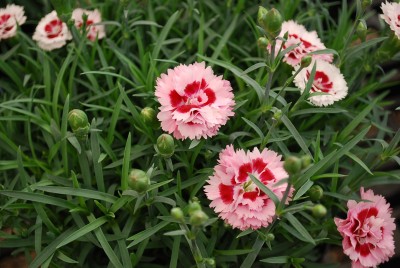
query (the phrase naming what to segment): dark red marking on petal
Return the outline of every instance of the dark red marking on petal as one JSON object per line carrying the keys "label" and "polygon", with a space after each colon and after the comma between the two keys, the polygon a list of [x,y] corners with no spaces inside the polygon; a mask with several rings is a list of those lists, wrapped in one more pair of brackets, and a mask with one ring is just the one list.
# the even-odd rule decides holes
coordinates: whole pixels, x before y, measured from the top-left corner
{"label": "dark red marking on petal", "polygon": [[208,88],[204,90],[204,93],[207,95],[208,101],[201,105],[204,106],[209,105],[215,102],[216,100],[216,96],[213,90],[209,88]]}
{"label": "dark red marking on petal", "polygon": [[233,186],[221,184],[219,186],[219,190],[222,201],[226,204],[228,204],[232,203],[233,199],[233,195],[234,191],[233,190]]}
{"label": "dark red marking on petal", "polygon": [[198,105],[194,105],[188,104],[190,105],[183,105],[177,108],[176,111],[180,113],[186,113],[190,111],[191,109],[195,108],[199,108],[199,106]]}
{"label": "dark red marking on petal", "polygon": [[300,39],[306,48],[308,48],[312,46],[313,45],[309,42],[301,38]]}
{"label": "dark red marking on petal", "polygon": [[270,181],[275,179],[275,177],[271,171],[267,168],[265,168],[263,172],[260,174],[260,178],[261,182],[265,182]]}
{"label": "dark red marking on petal", "polygon": [[355,248],[356,252],[360,253],[361,256],[365,257],[369,255],[370,253],[370,246],[373,246],[369,243],[367,243],[361,244],[357,243],[356,247]]}
{"label": "dark red marking on petal", "polygon": [[361,226],[364,223],[365,219],[373,216],[377,217],[378,212],[377,208],[373,207],[370,208],[361,210],[358,214],[358,219],[361,223]]}
{"label": "dark red marking on petal", "polygon": [[7,21],[11,16],[10,14],[3,14],[0,18],[0,22],[3,23]]}
{"label": "dark red marking on petal", "polygon": [[263,162],[262,158],[256,158],[258,159],[253,159],[252,162],[253,167],[253,171],[255,171],[260,174],[264,169],[266,167],[266,163]]}
{"label": "dark red marking on petal", "polygon": [[288,35],[289,37],[298,38],[298,35],[294,34],[290,34]]}
{"label": "dark red marking on petal", "polygon": [[205,79],[202,79],[200,87],[202,89],[206,88],[207,86]]}
{"label": "dark red marking on petal", "polygon": [[239,174],[237,180],[240,184],[241,183],[246,181],[248,177],[248,173],[250,173],[252,172],[252,168],[251,163],[245,163],[239,167]]}
{"label": "dark red marking on petal", "polygon": [[249,199],[253,201],[255,201],[258,196],[259,196],[257,191],[249,191],[251,192],[246,192],[243,194],[243,198]]}
{"label": "dark red marking on petal", "polygon": [[192,83],[187,85],[184,90],[185,94],[188,94],[186,95],[190,96],[194,94],[197,93],[200,88],[200,82],[196,81],[195,81]]}
{"label": "dark red marking on petal", "polygon": [[170,100],[172,107],[176,107],[182,104],[183,100],[184,101],[182,96],[180,96],[176,90],[172,90],[169,94]]}

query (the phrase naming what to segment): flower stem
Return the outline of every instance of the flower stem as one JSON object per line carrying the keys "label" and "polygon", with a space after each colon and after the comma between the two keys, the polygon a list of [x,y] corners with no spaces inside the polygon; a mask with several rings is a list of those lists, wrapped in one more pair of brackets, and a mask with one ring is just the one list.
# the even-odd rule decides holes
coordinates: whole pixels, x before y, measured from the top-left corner
{"label": "flower stem", "polygon": [[269,105],[268,104],[269,94],[271,88],[273,76],[275,71],[275,67],[273,67],[275,55],[275,50],[276,42],[275,38],[272,42],[271,52],[269,60],[270,60],[270,65],[268,79],[265,90],[265,104]]}

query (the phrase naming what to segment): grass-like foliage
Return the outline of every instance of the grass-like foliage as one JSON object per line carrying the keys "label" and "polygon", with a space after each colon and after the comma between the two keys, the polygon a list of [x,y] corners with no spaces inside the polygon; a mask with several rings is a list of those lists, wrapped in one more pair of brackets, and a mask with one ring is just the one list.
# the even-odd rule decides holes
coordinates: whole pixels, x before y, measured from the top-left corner
{"label": "grass-like foliage", "polygon": [[[162,0],[120,1],[115,0],[45,1],[7,1],[24,6],[27,21],[19,26],[15,37],[0,41],[0,248],[14,255],[25,254],[30,267],[242,267],[318,267],[327,248],[341,246],[342,240],[333,217],[345,217],[347,200],[360,201],[359,188],[400,183],[400,131],[390,125],[390,116],[399,104],[388,89],[400,85],[391,79],[396,72],[384,67],[387,62],[398,59],[399,40],[377,15],[381,11],[365,5],[363,1],[306,1],[292,0],[270,1],[166,1]],[[214,137],[195,139],[173,139],[164,131],[156,118],[160,105],[155,93],[158,78],[180,64],[190,64],[203,61],[232,85],[234,97],[233,114]],[[286,185],[278,194],[257,173],[249,173],[243,190],[257,189],[276,210],[269,224],[258,229],[239,230],[218,217],[203,189],[219,162],[219,153],[231,144],[238,150],[269,149],[282,155],[289,176],[278,183]],[[292,67],[285,62],[285,55],[299,49],[298,44],[287,47],[282,45],[288,36],[277,37],[257,20],[259,6],[278,9],[284,21],[293,20],[316,32],[326,48],[312,52],[308,58],[329,54],[348,85],[348,95],[326,107],[315,106],[312,98],[324,97],[327,93],[315,91],[315,82],[322,79],[317,64]],[[40,19],[55,9],[71,32],[71,38],[65,46],[50,51],[42,50],[31,37]],[[91,42],[71,21],[72,10],[78,7],[100,11],[107,35]],[[358,25],[360,21],[374,17],[381,23],[379,31],[367,29],[367,39]],[[297,79],[306,69],[308,77],[301,90]]]}

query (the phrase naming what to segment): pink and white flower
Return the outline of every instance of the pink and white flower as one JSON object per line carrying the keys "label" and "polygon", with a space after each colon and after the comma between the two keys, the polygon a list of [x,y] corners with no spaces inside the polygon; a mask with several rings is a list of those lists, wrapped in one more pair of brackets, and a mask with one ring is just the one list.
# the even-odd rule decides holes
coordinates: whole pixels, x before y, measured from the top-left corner
{"label": "pink and white flower", "polygon": [[[305,89],[311,73],[314,63],[316,63],[316,71],[313,83],[309,93],[314,93],[321,92],[326,94],[313,96],[308,99],[313,104],[317,106],[327,106],[332,104],[336,101],[343,99],[347,95],[348,91],[347,84],[343,76],[338,68],[334,65],[322,60],[316,60],[306,68],[302,69],[299,73],[294,79],[295,84],[300,90],[302,94]],[[298,64],[292,74],[294,74],[300,67]]]}
{"label": "pink and white flower", "polygon": [[75,25],[77,29],[81,29],[82,31],[83,22],[84,24],[83,16],[85,15],[87,16],[86,25],[86,32],[87,38],[91,41],[95,41],[97,36],[98,39],[101,39],[105,37],[105,29],[104,25],[100,25],[98,24],[102,22],[101,13],[96,9],[92,11],[83,9],[82,8],[78,8],[73,11],[72,15],[72,19],[75,21]]}
{"label": "pink and white flower", "polygon": [[396,2],[391,3],[385,2],[387,3],[382,3],[381,7],[383,14],[380,15],[381,18],[385,20],[385,22],[389,25],[391,29],[396,35],[400,40],[400,3],[394,3]]}
{"label": "pink and white flower", "polygon": [[[246,152],[242,149],[235,151],[232,145],[228,145],[225,149],[220,152],[218,164],[214,169],[214,174],[209,177],[208,184],[204,187],[207,198],[212,201],[210,205],[220,217],[233,227],[245,230],[249,228],[256,229],[267,226],[272,222],[276,208],[274,202],[252,182],[249,173],[254,175],[280,199],[282,199],[288,183],[280,181],[288,177],[287,173],[283,167],[283,162],[280,155],[273,151],[265,149],[260,152],[257,148],[250,152]],[[291,199],[293,188],[291,188],[288,196],[287,203]]]}
{"label": "pink and white flower", "polygon": [[67,25],[58,18],[56,11],[52,11],[52,12],[48,14],[43,18],[42,18],[37,26],[33,36],[33,40],[37,41],[39,47],[45,50],[49,51],[55,49],[60,48],[66,44],[68,40],[73,39],[67,27]]}
{"label": "pink and white flower", "polygon": [[367,202],[362,201],[358,203],[353,200],[349,200],[347,204],[348,210],[346,219],[335,218],[334,220],[340,233],[343,238],[342,245],[345,254],[349,256],[352,261],[352,267],[374,267],[384,262],[388,261],[389,258],[394,255],[394,247],[393,232],[396,228],[394,220],[391,216],[392,211],[389,204],[386,202],[385,198],[379,195],[374,195],[373,190],[364,191],[364,187],[360,189],[361,199],[371,201]]}
{"label": "pink and white flower", "polygon": [[[284,55],[283,61],[290,65],[294,67],[300,63],[302,58],[308,53],[319,50],[326,49],[325,45],[321,41],[318,36],[316,31],[308,32],[304,26],[297,23],[291,20],[283,22],[281,31],[279,37],[283,38],[286,33],[288,34],[287,40],[284,42],[278,38],[275,47],[275,56],[279,51],[279,50],[282,45],[282,50],[287,48],[293,45],[299,45],[289,52]],[[332,62],[333,58],[333,54],[320,54],[318,55],[312,55],[312,59],[319,59],[324,60],[328,62]],[[269,52],[271,50],[271,46],[269,44],[268,48]]]}
{"label": "pink and white flower", "polygon": [[233,108],[235,104],[232,88],[229,81],[223,80],[221,76],[214,75],[213,70],[209,67],[205,68],[205,62],[186,65],[181,64],[173,69],[169,69],[167,74],[163,74],[157,80],[157,82],[155,94],[161,105],[157,118],[161,121],[161,126],[163,130],[169,133],[173,133],[173,136],[178,139],[183,139],[187,138],[194,139],[206,138],[216,135],[220,127],[226,124],[229,117],[234,115]]}
{"label": "pink and white flower", "polygon": [[20,25],[24,24],[26,20],[26,16],[24,16],[24,7],[12,4],[8,4],[5,8],[0,8],[0,40],[3,39],[7,39],[15,36],[17,32],[17,28],[19,24]]}

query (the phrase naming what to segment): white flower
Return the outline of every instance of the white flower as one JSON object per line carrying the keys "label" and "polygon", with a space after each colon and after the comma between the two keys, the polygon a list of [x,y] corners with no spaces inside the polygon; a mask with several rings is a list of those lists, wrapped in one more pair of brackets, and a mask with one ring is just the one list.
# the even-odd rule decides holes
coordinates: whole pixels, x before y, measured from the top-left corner
{"label": "white flower", "polygon": [[381,18],[384,19],[386,23],[390,26],[391,30],[393,30],[397,37],[400,39],[400,3],[391,3],[385,2],[387,3],[382,3],[381,7],[383,14],[380,15]]}
{"label": "white flower", "polygon": [[[321,41],[318,36],[316,31],[308,32],[303,25],[299,24],[292,20],[290,20],[283,22],[281,31],[279,37],[283,38],[287,32],[287,40],[284,42],[279,39],[277,40],[275,48],[275,56],[279,51],[279,50],[282,45],[282,50],[287,48],[293,45],[297,45],[296,47],[286,54],[282,60],[293,67],[300,63],[302,58],[307,55],[307,53],[319,50],[326,49],[325,45]],[[333,54],[320,54],[318,55],[312,55],[312,59],[319,59],[324,60],[328,62],[332,62],[333,58]],[[268,50],[271,51],[271,46],[268,46]]]}
{"label": "white flower", "polygon": [[[303,93],[305,89],[313,67],[314,63],[316,64],[316,71],[312,86],[309,93],[322,92],[326,94],[309,97],[309,101],[316,106],[327,106],[332,104],[336,101],[343,99],[347,95],[348,91],[347,84],[343,76],[338,68],[332,64],[322,60],[316,60],[308,67],[301,70],[294,80],[295,85],[300,89],[301,93]],[[298,64],[293,72],[294,74],[300,67]]]}
{"label": "white flower", "polygon": [[0,11],[0,40],[10,38],[16,35],[17,30],[17,26],[20,25],[24,24],[26,20],[26,16],[24,16],[24,8],[21,6],[16,5],[12,4],[8,4],[5,8],[1,8]]}
{"label": "white flower", "polygon": [[96,41],[96,38],[101,39],[105,37],[105,29],[104,25],[99,25],[97,24],[102,22],[101,13],[96,9],[93,11],[78,8],[73,11],[72,15],[72,19],[75,21],[75,25],[77,29],[81,29],[83,25],[84,20],[83,19],[83,15],[87,15],[86,26],[87,38],[92,41]]}
{"label": "white flower", "polygon": [[58,18],[56,11],[52,11],[52,12],[48,14],[43,18],[41,20],[37,26],[35,32],[33,36],[33,40],[37,41],[39,47],[45,50],[49,51],[58,48],[60,48],[66,44],[72,37],[67,27],[67,25]]}

